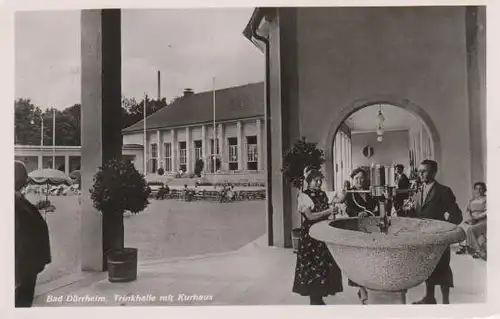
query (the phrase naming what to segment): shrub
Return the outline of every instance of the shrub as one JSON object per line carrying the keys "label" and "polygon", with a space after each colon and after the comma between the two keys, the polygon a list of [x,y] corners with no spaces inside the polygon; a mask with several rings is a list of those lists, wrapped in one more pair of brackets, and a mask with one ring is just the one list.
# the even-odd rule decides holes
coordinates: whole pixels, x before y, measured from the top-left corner
{"label": "shrub", "polygon": [[201,172],[202,172],[204,167],[204,163],[202,159],[198,159],[195,163],[194,174],[199,177],[201,177]]}
{"label": "shrub", "polygon": [[165,172],[163,168],[161,167],[157,170],[157,174],[161,176],[164,175]]}
{"label": "shrub", "polygon": [[143,175],[139,173],[131,163],[126,163],[120,160],[111,160],[103,165],[94,176],[94,184],[90,191],[94,207],[102,213],[103,223],[103,248],[106,253],[114,249],[124,249],[124,225],[123,221],[125,213],[137,214],[145,209],[149,203],[148,197],[151,191]]}
{"label": "shrub", "polygon": [[284,157],[284,164],[282,171],[285,177],[294,187],[299,189],[302,187],[304,176],[304,170],[306,167],[318,169],[319,170],[324,161],[324,152],[316,147],[316,143],[307,142],[304,136],[295,143],[293,148],[286,153]]}
{"label": "shrub", "polygon": [[117,160],[113,160],[100,167],[95,175],[93,188],[89,190],[95,207],[104,214],[115,213],[123,214],[127,210],[135,214],[144,210],[149,205],[148,196],[151,191],[143,175],[139,173],[131,163],[126,163]]}

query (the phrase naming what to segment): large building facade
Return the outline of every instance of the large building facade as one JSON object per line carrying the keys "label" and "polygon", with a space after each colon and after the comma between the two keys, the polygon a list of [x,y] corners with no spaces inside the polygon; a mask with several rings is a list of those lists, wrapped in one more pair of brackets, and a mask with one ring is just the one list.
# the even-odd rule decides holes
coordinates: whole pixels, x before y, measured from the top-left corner
{"label": "large building facade", "polygon": [[[167,176],[181,172],[189,174],[194,172],[196,164],[201,160],[203,164],[202,172],[209,175],[215,172],[219,174],[252,174],[263,175],[265,157],[263,115],[263,100],[264,90],[263,83],[256,83],[196,94],[187,88],[183,96],[170,105],[146,118],[146,127],[144,131],[144,121],[140,121],[122,131],[123,140],[122,157],[125,161],[132,162],[139,171],[150,175],[156,174],[161,167]],[[29,171],[45,168],[59,169],[67,174],[81,167],[81,146],[53,146],[15,145],[15,158],[26,163]]]}
{"label": "large building facade", "polygon": [[129,155],[127,159],[133,162],[139,171],[146,170],[147,174],[155,174],[161,168],[168,174],[175,174],[181,171],[185,173],[193,173],[197,164],[203,162],[202,171],[206,174],[217,173],[255,173],[264,171],[263,123],[264,104],[263,100],[264,90],[262,83],[256,83],[204,93],[195,94],[190,90],[186,90],[183,96],[170,105],[160,110],[146,118],[146,127],[144,131],[144,121],[140,121],[123,130],[123,144],[145,145],[146,154]]}

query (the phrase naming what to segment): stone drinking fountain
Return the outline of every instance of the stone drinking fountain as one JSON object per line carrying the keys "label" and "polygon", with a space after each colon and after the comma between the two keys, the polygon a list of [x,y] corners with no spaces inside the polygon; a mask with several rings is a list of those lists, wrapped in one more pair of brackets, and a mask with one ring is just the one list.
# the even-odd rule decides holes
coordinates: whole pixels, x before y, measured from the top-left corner
{"label": "stone drinking fountain", "polygon": [[369,190],[347,192],[366,192],[378,199],[380,216],[374,217],[339,218],[339,219],[320,222],[312,226],[310,232],[311,237],[326,243],[331,253],[344,274],[348,278],[367,289],[368,293],[368,304],[406,304],[406,291],[424,282],[432,273],[446,248],[451,244],[459,242],[465,239],[465,234],[463,230],[454,224],[442,221],[426,219],[389,216],[392,209],[394,195],[401,193],[412,193],[414,190],[403,190],[397,189],[394,179],[394,167],[373,164],[370,169],[370,178],[371,184]]}

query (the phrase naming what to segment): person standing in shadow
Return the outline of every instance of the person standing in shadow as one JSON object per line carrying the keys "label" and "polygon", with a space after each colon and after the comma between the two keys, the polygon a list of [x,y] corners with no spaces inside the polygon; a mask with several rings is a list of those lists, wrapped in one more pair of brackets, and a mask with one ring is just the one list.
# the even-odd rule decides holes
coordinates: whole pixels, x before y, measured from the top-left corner
{"label": "person standing in shadow", "polygon": [[[398,189],[402,190],[406,190],[410,188],[410,183],[408,178],[404,172],[404,165],[398,163],[395,167],[395,185],[396,183]],[[394,208],[396,212],[400,212],[405,200],[410,196],[406,193],[398,193],[394,198]]]}
{"label": "person standing in shadow", "polygon": [[48,227],[45,221],[35,206],[28,201],[21,192],[22,188],[28,183],[28,176],[26,166],[21,161],[15,161],[14,165],[15,169],[15,307],[31,307],[33,302],[36,282],[38,274],[44,270],[45,266],[51,262],[50,245]]}
{"label": "person standing in shadow", "polygon": [[[462,213],[456,202],[455,196],[450,188],[437,182],[435,178],[438,168],[437,162],[430,160],[424,160],[420,165],[418,171],[418,175],[422,185],[419,190],[413,196],[413,203],[415,203],[408,213],[409,217],[424,218],[445,221],[458,225],[462,222],[463,218]],[[412,303],[415,304],[436,304],[435,291],[435,286],[439,285],[441,288],[443,304],[449,304],[450,288],[454,287],[453,280],[453,274],[450,265],[450,261],[451,255],[449,246],[445,251],[433,272],[426,281],[426,295],[420,300]]]}

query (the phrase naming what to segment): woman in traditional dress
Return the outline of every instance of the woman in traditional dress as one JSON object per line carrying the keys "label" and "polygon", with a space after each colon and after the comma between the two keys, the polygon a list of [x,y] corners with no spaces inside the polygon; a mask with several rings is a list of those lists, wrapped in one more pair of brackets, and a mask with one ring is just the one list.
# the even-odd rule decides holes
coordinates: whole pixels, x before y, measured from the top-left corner
{"label": "woman in traditional dress", "polygon": [[303,217],[303,221],[300,232],[299,243],[297,254],[297,260],[293,288],[293,292],[297,293],[303,296],[309,296],[311,305],[325,305],[323,297],[336,294],[343,291],[341,271],[329,251],[325,243],[314,239],[309,235],[309,231],[312,225],[321,221],[328,220],[330,216],[337,212],[334,208],[330,208],[328,198],[325,192],[321,190],[322,179],[323,177],[320,171],[306,168],[305,173],[305,190],[298,197],[298,210]]}

